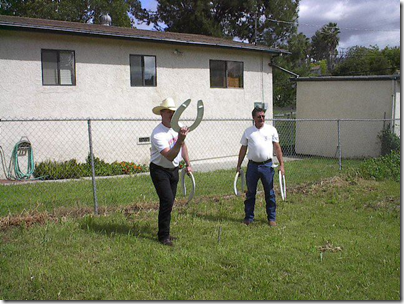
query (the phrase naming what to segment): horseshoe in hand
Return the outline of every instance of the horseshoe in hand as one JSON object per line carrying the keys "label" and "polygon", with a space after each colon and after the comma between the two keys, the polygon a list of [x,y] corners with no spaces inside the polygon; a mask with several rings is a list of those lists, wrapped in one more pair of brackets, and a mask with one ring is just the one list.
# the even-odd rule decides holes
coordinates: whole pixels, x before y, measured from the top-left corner
{"label": "horseshoe in hand", "polygon": [[[187,99],[184,103],[183,102],[175,112],[171,120],[171,126],[174,131],[179,132],[181,127],[180,127],[178,122],[180,117],[184,111],[189,105],[191,101],[191,99]],[[203,117],[204,113],[204,105],[202,100],[198,100],[197,105],[197,115],[196,119],[193,124],[189,127],[189,131],[191,131],[195,129],[200,123]]]}

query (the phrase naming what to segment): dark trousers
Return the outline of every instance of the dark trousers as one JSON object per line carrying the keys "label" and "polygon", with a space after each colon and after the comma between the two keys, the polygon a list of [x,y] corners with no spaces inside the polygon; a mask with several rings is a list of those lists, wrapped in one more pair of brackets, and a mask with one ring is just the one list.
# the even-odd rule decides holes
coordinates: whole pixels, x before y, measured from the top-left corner
{"label": "dark trousers", "polygon": [[171,214],[175,199],[177,189],[177,185],[179,180],[179,171],[178,167],[174,169],[168,169],[158,166],[153,163],[150,163],[150,175],[151,177],[160,201],[159,209],[158,222],[158,236],[159,242],[169,237],[170,233]]}
{"label": "dark trousers", "polygon": [[246,177],[247,183],[247,191],[245,203],[245,220],[252,222],[254,219],[254,213],[256,198],[257,187],[259,179],[261,179],[264,189],[265,194],[266,206],[267,217],[269,221],[276,221],[276,204],[275,193],[273,187],[273,181],[275,172],[272,166],[272,162],[260,165],[255,164],[250,161],[247,167]]}

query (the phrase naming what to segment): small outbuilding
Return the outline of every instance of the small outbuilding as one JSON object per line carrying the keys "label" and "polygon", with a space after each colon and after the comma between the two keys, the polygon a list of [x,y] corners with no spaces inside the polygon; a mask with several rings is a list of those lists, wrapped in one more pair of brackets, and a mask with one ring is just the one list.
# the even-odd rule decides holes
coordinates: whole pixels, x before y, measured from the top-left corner
{"label": "small outbuilding", "polygon": [[298,120],[296,126],[296,137],[295,150],[297,154],[337,157],[341,148],[343,158],[377,157],[381,152],[381,143],[378,136],[383,129],[388,127],[400,137],[400,75],[389,75],[387,76],[353,76],[305,77],[290,79],[297,83],[296,109],[296,116]]}

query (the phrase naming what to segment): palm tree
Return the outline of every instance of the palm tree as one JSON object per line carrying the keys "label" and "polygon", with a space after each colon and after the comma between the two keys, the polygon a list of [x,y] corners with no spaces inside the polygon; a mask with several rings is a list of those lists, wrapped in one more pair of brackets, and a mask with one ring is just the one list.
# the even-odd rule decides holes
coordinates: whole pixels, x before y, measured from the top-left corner
{"label": "palm tree", "polygon": [[336,50],[339,43],[339,38],[340,30],[336,23],[334,23],[330,22],[330,23],[322,27],[320,34],[321,40],[324,42],[326,51],[326,57],[328,69],[331,72],[334,66],[334,62],[335,58],[337,55],[337,50]]}

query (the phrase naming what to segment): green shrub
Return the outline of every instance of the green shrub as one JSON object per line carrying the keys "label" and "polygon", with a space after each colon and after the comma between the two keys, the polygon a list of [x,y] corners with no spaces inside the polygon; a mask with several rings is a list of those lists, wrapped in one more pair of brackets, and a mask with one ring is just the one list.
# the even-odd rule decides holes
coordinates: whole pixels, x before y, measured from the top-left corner
{"label": "green shrub", "polygon": [[[89,154],[85,163],[78,163],[77,160],[73,159],[64,162],[48,161],[37,163],[35,166],[34,177],[46,180],[68,179],[72,179],[84,177],[89,177],[92,175],[91,166],[91,159]],[[94,167],[96,176],[109,176],[130,174],[134,174],[148,171],[148,167],[145,165],[140,165],[133,162],[119,162],[107,163],[103,160],[97,157],[94,157]]]}
{"label": "green shrub", "polygon": [[378,181],[388,179],[394,180],[398,182],[400,181],[400,153],[396,151],[392,151],[390,154],[376,158],[368,159],[362,162],[358,169],[356,173],[361,177],[368,179],[374,179]]}
{"label": "green shrub", "polygon": [[399,137],[391,131],[390,126],[389,124],[388,126],[379,133],[378,138],[380,139],[381,143],[381,154],[382,156],[390,154],[393,150],[399,152],[401,146]]}
{"label": "green shrub", "polygon": [[71,159],[71,160],[63,162],[50,161],[40,162],[35,165],[34,177],[49,180],[63,179],[78,178],[85,176],[89,176],[89,172],[86,164],[82,164],[78,163],[75,159]]}

